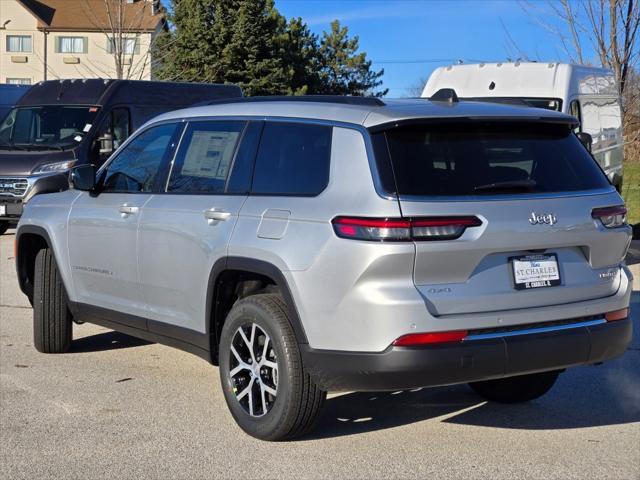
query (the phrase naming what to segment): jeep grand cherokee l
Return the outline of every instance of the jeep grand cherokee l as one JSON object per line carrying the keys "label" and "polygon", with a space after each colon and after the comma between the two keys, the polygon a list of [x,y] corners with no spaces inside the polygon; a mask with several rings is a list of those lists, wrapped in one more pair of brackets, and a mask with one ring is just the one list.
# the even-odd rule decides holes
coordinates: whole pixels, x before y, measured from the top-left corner
{"label": "jeep grand cherokee l", "polygon": [[327,390],[372,391],[466,383],[487,399],[500,402],[524,402],[545,394],[565,368],[604,361],[624,353],[632,335],[629,311],[631,274],[622,261],[631,239],[623,201],[572,130],[577,120],[564,114],[528,108],[457,101],[453,95],[430,100],[389,100],[342,98],[280,98],[231,101],[164,114],[140,129],[96,172],[92,166],[77,166],[71,173],[72,190],[36,196],[28,204],[17,231],[17,269],[22,290],[34,304],[34,344],[40,352],[61,353],[70,349],[73,322],[89,322],[193,352],[217,366],[229,410],[241,428],[254,437],[271,440],[294,438],[310,430],[318,418]]}

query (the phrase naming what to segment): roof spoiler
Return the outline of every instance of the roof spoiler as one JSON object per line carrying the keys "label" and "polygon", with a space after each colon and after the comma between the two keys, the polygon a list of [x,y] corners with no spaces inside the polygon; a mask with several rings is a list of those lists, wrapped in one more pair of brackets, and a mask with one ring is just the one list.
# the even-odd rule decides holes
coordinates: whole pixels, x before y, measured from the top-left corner
{"label": "roof spoiler", "polygon": [[453,103],[458,103],[459,99],[454,89],[450,88],[443,88],[434,93],[429,99],[431,101]]}

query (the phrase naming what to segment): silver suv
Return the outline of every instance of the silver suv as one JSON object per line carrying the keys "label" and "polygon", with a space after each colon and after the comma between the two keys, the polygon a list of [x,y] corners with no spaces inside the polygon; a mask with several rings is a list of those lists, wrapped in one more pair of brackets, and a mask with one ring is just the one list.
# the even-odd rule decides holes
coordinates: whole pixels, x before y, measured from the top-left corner
{"label": "silver suv", "polygon": [[465,383],[490,401],[525,402],[545,394],[566,367],[601,362],[624,353],[633,333],[629,313],[631,275],[623,262],[632,235],[621,198],[573,132],[575,117],[536,109],[457,101],[453,94],[429,100],[385,100],[336,97],[251,99],[210,105],[161,115],[140,129],[97,172],[88,164],[72,170],[70,190],[35,197],[29,202],[17,232],[16,258],[20,287],[33,303],[35,347],[41,352],[58,353],[70,350],[73,323],[89,322],[192,352],[218,366],[226,402],[239,426],[252,436],[271,441],[304,435],[318,419],[327,391],[376,391]]}

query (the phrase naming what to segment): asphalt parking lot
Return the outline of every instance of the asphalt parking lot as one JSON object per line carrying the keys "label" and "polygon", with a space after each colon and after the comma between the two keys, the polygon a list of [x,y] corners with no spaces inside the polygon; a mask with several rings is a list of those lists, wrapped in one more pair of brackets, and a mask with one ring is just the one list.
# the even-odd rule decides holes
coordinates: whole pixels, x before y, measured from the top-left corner
{"label": "asphalt parking lot", "polygon": [[13,261],[13,231],[0,239],[0,478],[163,478],[539,478],[582,479],[593,478],[640,479],[640,290],[640,245],[631,260],[636,278],[633,309],[636,336],[625,356],[599,367],[581,367],[567,371],[548,395],[527,405],[504,406],[485,403],[464,385],[402,392],[375,394],[352,393],[329,397],[320,426],[310,437],[294,442],[274,444],[253,440],[236,427],[228,412],[219,386],[217,369],[195,356],[90,325],[75,326],[73,353],[61,355],[40,355],[32,346],[31,308],[17,287]]}

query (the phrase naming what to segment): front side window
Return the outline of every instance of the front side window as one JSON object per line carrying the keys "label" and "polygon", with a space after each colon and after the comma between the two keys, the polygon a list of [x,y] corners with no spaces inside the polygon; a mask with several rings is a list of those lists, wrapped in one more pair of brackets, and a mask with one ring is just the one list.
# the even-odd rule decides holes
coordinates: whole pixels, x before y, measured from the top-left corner
{"label": "front side window", "polygon": [[6,40],[6,51],[13,53],[30,53],[32,50],[32,37],[25,35],[7,35]]}
{"label": "front side window", "polygon": [[128,108],[122,107],[115,107],[107,116],[103,121],[96,133],[94,137],[92,156],[92,160],[94,164],[100,165],[130,136],[130,116]]}
{"label": "front side window", "polygon": [[317,195],[325,189],[329,179],[332,133],[332,127],[321,125],[286,123],[267,123],[264,128],[257,155],[251,192],[255,194],[266,195],[286,195],[297,196]]}
{"label": "front side window", "polygon": [[580,105],[578,100],[572,100],[569,107],[570,113],[569,111],[570,115],[574,116],[579,121],[579,125],[573,130],[578,134],[581,130],[581,124],[582,120],[581,115]]}
{"label": "front side window", "polygon": [[94,107],[42,106],[44,107],[20,107],[13,109],[0,126],[0,147],[7,146],[14,148],[30,150],[31,149],[53,150],[70,148],[79,144],[83,139],[86,125],[92,124],[99,108]]}
{"label": "front side window", "polygon": [[139,193],[152,191],[159,174],[163,159],[167,151],[176,128],[176,124],[164,124],[149,129],[143,132],[131,141],[107,166],[101,173],[102,192],[121,193]]}
{"label": "front side window", "polygon": [[244,122],[195,122],[189,124],[182,141],[182,145],[175,160],[168,185],[167,191],[175,193],[190,193],[213,194],[225,192],[227,180],[230,173],[235,152],[244,126]]}
{"label": "front side window", "polygon": [[87,53],[88,39],[85,37],[57,37],[56,42],[56,53],[68,53],[78,54]]}
{"label": "front side window", "polygon": [[[374,134],[373,139],[380,171],[393,173],[380,178],[387,192],[411,196],[467,196],[530,193],[551,193],[599,189],[608,187],[609,183],[593,159],[567,125],[507,122],[461,122],[447,125],[419,125],[396,128]],[[390,170],[385,162],[392,164]]]}

